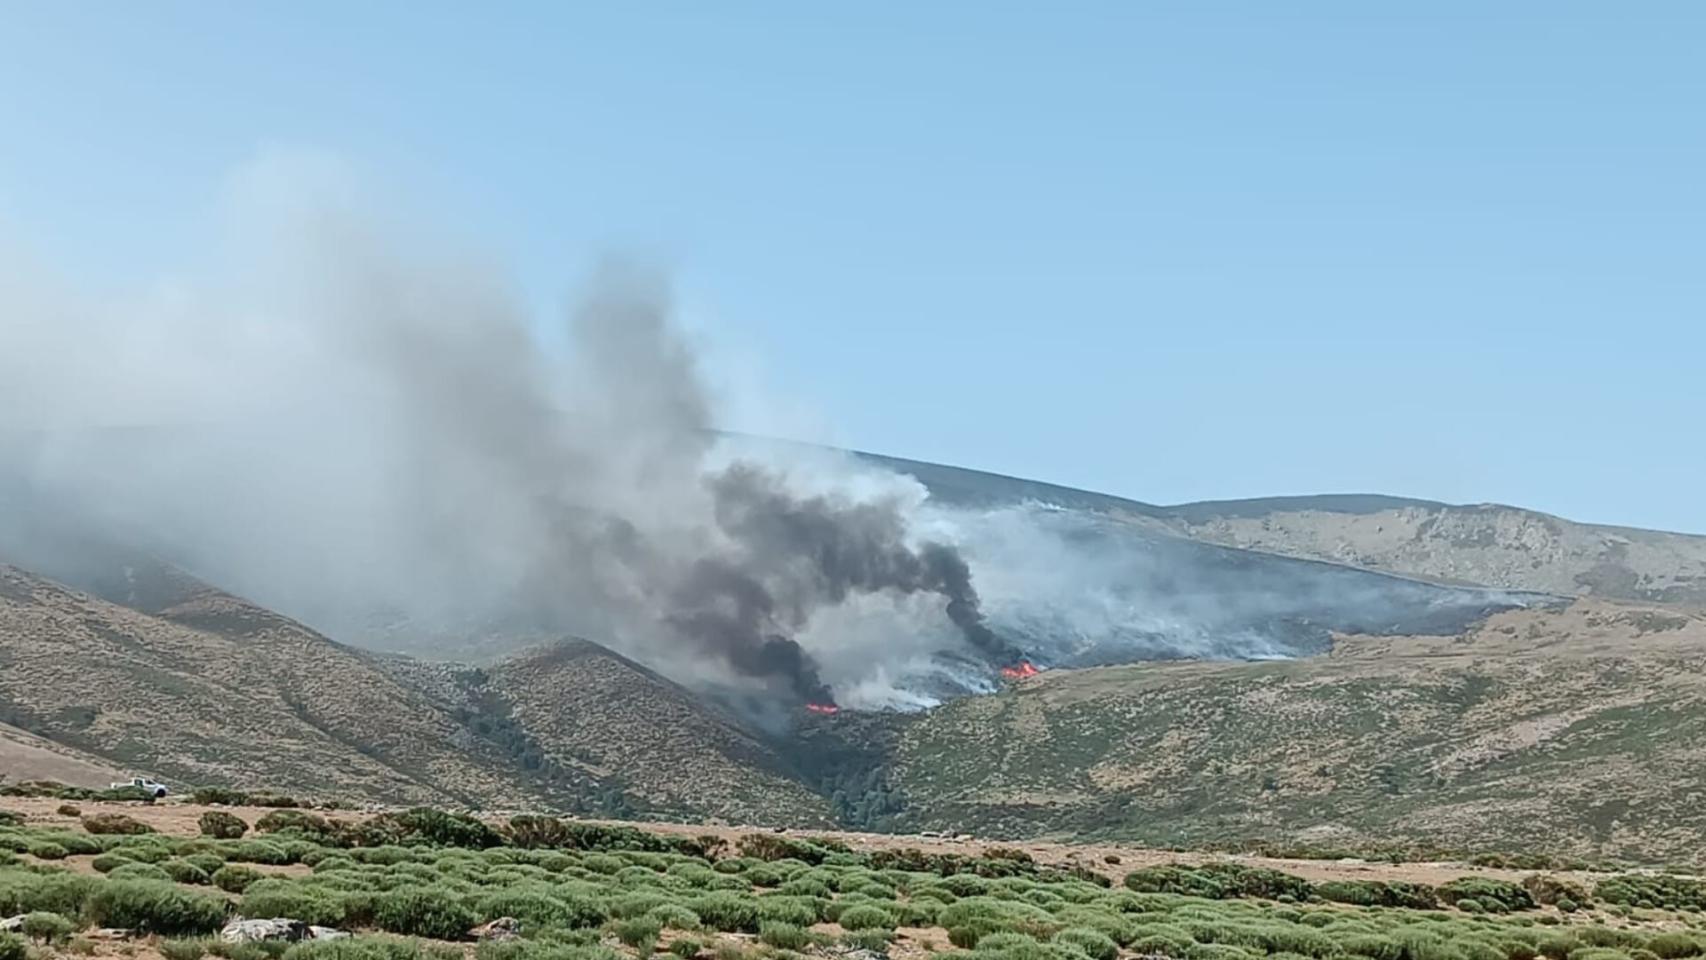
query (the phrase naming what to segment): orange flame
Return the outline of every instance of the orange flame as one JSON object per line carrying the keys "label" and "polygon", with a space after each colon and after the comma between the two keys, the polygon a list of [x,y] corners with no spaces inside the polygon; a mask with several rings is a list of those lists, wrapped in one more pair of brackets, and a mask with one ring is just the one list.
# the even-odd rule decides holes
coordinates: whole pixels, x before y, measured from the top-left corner
{"label": "orange flame", "polygon": [[1000,673],[1005,678],[1013,680],[1021,680],[1036,676],[1042,671],[1028,660],[1020,660],[1016,665],[1001,668]]}
{"label": "orange flame", "polygon": [[840,708],[836,705],[825,703],[808,703],[804,706],[809,712],[825,715],[832,715],[840,712]]}

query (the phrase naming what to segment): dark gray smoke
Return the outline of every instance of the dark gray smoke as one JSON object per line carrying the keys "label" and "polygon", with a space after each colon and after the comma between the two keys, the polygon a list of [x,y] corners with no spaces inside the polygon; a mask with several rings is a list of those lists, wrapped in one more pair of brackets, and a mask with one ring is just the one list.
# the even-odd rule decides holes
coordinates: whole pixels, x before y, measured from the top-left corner
{"label": "dark gray smoke", "polygon": [[787,677],[794,692],[809,702],[827,702],[831,699],[814,666],[791,637],[807,626],[818,609],[843,603],[853,594],[939,594],[945,601],[945,613],[974,647],[1001,666],[1018,658],[984,623],[967,563],[954,547],[936,541],[911,545],[903,501],[893,496],[860,502],[837,495],[798,496],[788,489],[782,476],[750,463],[738,462],[707,478],[717,526],[735,548],[725,557],[700,561],[674,594],[667,620],[687,637],[720,653],[753,674],[777,673]]}

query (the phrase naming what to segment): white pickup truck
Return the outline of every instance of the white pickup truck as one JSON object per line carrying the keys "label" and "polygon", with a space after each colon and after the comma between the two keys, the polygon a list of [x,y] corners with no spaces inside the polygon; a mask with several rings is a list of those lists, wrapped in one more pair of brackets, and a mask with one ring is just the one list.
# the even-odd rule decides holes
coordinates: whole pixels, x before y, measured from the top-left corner
{"label": "white pickup truck", "polygon": [[168,792],[166,785],[146,777],[137,777],[125,782],[116,782],[111,784],[112,789],[136,788],[145,791],[151,796],[157,798],[165,797]]}

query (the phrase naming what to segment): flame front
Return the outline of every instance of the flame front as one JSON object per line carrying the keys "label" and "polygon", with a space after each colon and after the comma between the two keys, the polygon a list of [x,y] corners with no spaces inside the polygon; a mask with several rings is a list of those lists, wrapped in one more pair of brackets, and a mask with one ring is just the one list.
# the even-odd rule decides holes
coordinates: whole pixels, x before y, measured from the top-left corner
{"label": "flame front", "polygon": [[840,712],[840,708],[834,704],[824,703],[807,703],[805,707],[810,712],[823,715],[832,715]]}
{"label": "flame front", "polygon": [[1001,668],[1000,673],[1005,678],[1013,680],[1023,680],[1037,675],[1042,671],[1028,660],[1021,660],[1014,665]]}

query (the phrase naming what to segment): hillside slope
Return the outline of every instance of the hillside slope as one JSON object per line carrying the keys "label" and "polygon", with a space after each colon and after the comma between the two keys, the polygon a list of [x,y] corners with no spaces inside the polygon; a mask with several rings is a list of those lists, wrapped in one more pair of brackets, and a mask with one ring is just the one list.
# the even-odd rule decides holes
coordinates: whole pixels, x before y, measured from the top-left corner
{"label": "hillside slope", "polygon": [[526,802],[532,795],[492,771],[493,752],[458,745],[459,726],[420,695],[393,682],[366,656],[336,645],[288,620],[212,589],[192,591],[154,616],[129,609],[10,567],[0,567],[0,708],[14,725],[127,767],[146,769],[180,781],[312,789],[318,792],[404,801]]}
{"label": "hillside slope", "polygon": [[1706,606],[1706,536],[1581,523],[1530,510],[1493,504],[1457,505],[1380,495],[1348,494],[1267,498],[1161,505],[981,471],[858,452],[858,459],[917,478],[941,502],[984,509],[1034,501],[1117,518],[1142,531],[1161,532],[1228,547],[1310,559],[1431,580],[1552,594]]}
{"label": "hillside slope", "polygon": [[1706,834],[1706,664],[1706,617],[1580,600],[1565,610],[1510,610],[1460,638],[1340,637],[1331,656],[1285,662],[1151,664],[1049,673],[997,696],[959,701],[905,725],[889,776],[906,796],[909,824],[959,830],[1130,839],[1160,844],[1282,839],[1363,845],[1415,842],[1456,849],[1537,850],[1654,860],[1691,855]]}
{"label": "hillside slope", "polygon": [[633,795],[657,810],[714,810],[725,820],[757,824],[828,825],[828,803],[793,779],[786,764],[770,746],[669,681],[590,642],[563,642],[529,650],[492,670],[493,689],[510,704],[517,722],[535,739],[546,756],[605,777],[620,775]]}
{"label": "hillside slope", "polygon": [[824,801],[785,778],[774,755],[667,681],[593,644],[568,644],[495,672],[387,658],[335,644],[299,624],[164,567],[144,565],[94,577],[108,593],[152,612],[101,599],[14,567],[0,566],[0,719],[67,752],[118,768],[144,770],[178,783],[266,787],[353,800],[452,803],[485,808],[541,808],[758,819],[781,823],[822,823]]}
{"label": "hillside slope", "polygon": [[49,780],[81,787],[103,788],[114,782],[128,778],[131,774],[92,755],[71,749],[8,724],[0,723],[0,780],[15,782],[31,780]]}
{"label": "hillside slope", "polygon": [[1706,607],[1706,537],[1578,523],[1538,512],[1499,505],[1454,506],[1416,501],[1355,501],[1344,498],[1291,498],[1287,499],[1194,504],[1172,509],[1169,525],[1184,535],[1217,543],[1437,579],[1546,592]]}

